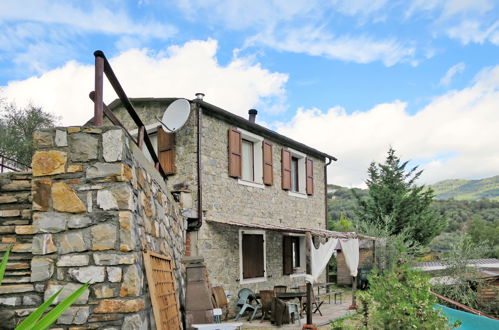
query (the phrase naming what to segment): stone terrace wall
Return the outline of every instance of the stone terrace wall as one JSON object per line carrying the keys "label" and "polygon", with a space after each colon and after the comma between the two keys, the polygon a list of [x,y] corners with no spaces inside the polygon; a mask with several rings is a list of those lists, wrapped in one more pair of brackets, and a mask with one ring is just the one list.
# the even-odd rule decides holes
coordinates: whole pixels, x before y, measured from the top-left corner
{"label": "stone terrace wall", "polygon": [[[14,289],[1,287],[0,300],[8,303],[1,306],[0,327],[10,328],[21,320],[34,307],[62,287],[61,300],[88,280],[91,284],[90,289],[59,319],[57,324],[60,329],[143,329],[154,328],[154,320],[145,275],[142,252],[148,249],[171,257],[175,262],[175,276],[177,280],[177,298],[183,301],[183,269],[180,261],[184,253],[186,222],[158,172],[148,163],[140,150],[126,139],[122,130],[115,127],[68,127],[37,132],[34,139],[37,150],[33,158],[32,202],[33,220],[30,225],[27,211],[25,220],[13,229],[19,234],[12,238],[28,242],[32,237],[32,244],[25,247],[25,252],[31,252],[31,272],[25,291],[30,293],[30,299],[18,300]],[[1,233],[2,239],[12,237],[10,233]],[[28,236],[21,236],[21,229]],[[9,196],[1,191],[0,196]]]}
{"label": "stone terrace wall", "polygon": [[[2,284],[0,287],[0,319],[12,318],[16,312],[8,309],[17,306],[31,306],[41,302],[40,296],[35,292],[35,288],[31,281],[31,275],[30,266],[32,257],[31,250],[32,233],[31,230],[31,173],[19,173],[12,172],[0,174],[0,254],[1,256],[9,245],[13,245],[6,273]],[[13,328],[8,323],[6,328]]]}

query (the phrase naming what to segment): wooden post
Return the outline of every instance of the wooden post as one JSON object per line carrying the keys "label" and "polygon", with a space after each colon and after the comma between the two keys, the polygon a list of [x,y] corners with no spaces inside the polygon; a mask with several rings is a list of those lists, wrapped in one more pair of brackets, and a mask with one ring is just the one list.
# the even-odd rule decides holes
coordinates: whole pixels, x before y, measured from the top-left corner
{"label": "wooden post", "polygon": [[95,55],[95,91],[94,114],[94,126],[103,126],[103,85],[104,63],[104,59],[102,56],[93,54]]}
{"label": "wooden post", "polygon": [[[310,275],[312,275],[311,255],[311,251],[312,237],[310,232],[306,232],[306,273]],[[308,282],[307,282],[306,286],[307,290],[307,300],[306,321],[307,325],[311,325],[313,324],[312,317],[312,308],[311,303],[312,299],[312,284]]]}

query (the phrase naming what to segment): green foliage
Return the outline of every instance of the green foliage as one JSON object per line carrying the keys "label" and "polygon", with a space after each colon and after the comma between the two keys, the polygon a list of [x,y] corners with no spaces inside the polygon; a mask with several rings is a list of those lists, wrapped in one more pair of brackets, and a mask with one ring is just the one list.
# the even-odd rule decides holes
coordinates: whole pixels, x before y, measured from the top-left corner
{"label": "green foliage", "polygon": [[330,221],[329,226],[330,229],[334,231],[345,232],[351,232],[355,230],[354,226],[351,221],[348,220],[345,216],[341,215],[339,221]]}
{"label": "green foliage", "polygon": [[367,304],[368,328],[385,329],[444,329],[448,327],[448,320],[433,308],[436,302],[436,297],[429,292],[430,285],[426,276],[415,270],[403,265],[383,273],[377,270],[373,271],[369,277],[370,289],[358,293],[362,303]]}
{"label": "green foliage", "polygon": [[[497,312],[498,305],[491,302],[483,302],[478,298],[477,289],[480,285],[486,287],[490,285],[482,279],[483,275],[474,268],[468,266],[469,260],[480,258],[487,253],[490,248],[487,244],[479,243],[475,243],[470,235],[463,233],[456,237],[456,240],[453,242],[449,251],[441,256],[442,261],[447,265],[446,269],[440,271],[438,275],[452,280],[453,284],[449,285],[443,283],[434,285],[431,289],[446,297],[459,302],[467,306],[489,313]],[[449,307],[453,308],[456,306],[448,305]]]}
{"label": "green foliage", "polygon": [[[40,318],[49,308],[52,303],[60,293],[62,289],[58,291],[34,311],[22,322],[14,330],[32,330],[30,329],[43,330],[48,329],[60,316],[65,311],[88,289],[89,283],[87,282],[51,310],[41,319]],[[0,286],[3,279],[11,247],[9,246],[3,256],[0,266]]]}
{"label": "green foliage", "polygon": [[10,251],[12,247],[10,244],[7,248],[7,249],[3,256],[2,260],[0,264],[0,286],[3,281],[4,276],[7,265],[8,260],[10,252]]}
{"label": "green foliage", "polygon": [[57,119],[54,115],[44,111],[41,108],[30,105],[25,108],[18,108],[13,105],[0,104],[0,153],[6,156],[14,159],[20,163],[28,165],[31,164],[31,158],[33,153],[32,136],[34,131],[43,128],[53,127]]}
{"label": "green foliage", "polygon": [[448,199],[452,198],[458,200],[472,200],[489,199],[499,201],[499,176],[492,177],[478,180],[445,180],[431,185],[431,187],[435,192],[437,199]]}
{"label": "green foliage", "polygon": [[493,222],[486,221],[478,215],[472,217],[471,222],[469,226],[467,231],[470,235],[471,239],[475,244],[479,244],[483,247],[488,247],[488,251],[483,256],[499,258],[499,217]]}
{"label": "green foliage", "polygon": [[390,148],[384,164],[378,164],[372,163],[368,169],[368,179],[366,183],[369,189],[367,198],[363,198],[354,192],[358,207],[355,211],[358,219],[363,222],[389,229],[391,236],[404,232],[411,239],[423,245],[427,244],[446,227],[445,219],[432,209],[433,194],[432,190],[415,184],[422,173],[416,167],[406,171],[407,162],[402,162],[395,154],[395,150]]}

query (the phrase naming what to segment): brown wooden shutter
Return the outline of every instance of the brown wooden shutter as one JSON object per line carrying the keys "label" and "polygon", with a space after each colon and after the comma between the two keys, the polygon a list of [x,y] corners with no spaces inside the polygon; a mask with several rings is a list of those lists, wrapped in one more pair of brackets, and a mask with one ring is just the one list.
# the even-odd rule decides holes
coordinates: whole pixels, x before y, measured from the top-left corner
{"label": "brown wooden shutter", "polygon": [[161,126],[158,126],[157,131],[157,140],[158,158],[163,170],[167,174],[176,174],[175,157],[175,137],[174,133],[165,132]]}
{"label": "brown wooden shutter", "polygon": [[263,141],[262,145],[263,151],[263,183],[266,185],[272,185],[273,183],[273,159],[272,146],[271,142]]}
{"label": "brown wooden shutter", "polygon": [[264,248],[263,235],[257,234],[243,234],[242,239],[243,279],[251,278],[264,277]]}
{"label": "brown wooden shutter", "polygon": [[308,158],[306,158],[306,191],[307,195],[313,195],[314,191],[314,185],[313,166],[313,160]]}
{"label": "brown wooden shutter", "polygon": [[290,236],[283,236],[283,275],[289,275],[293,273],[293,269],[292,250],[292,237]]}
{"label": "brown wooden shutter", "polygon": [[282,189],[287,190],[291,189],[291,154],[288,150],[282,149]]}
{"label": "brown wooden shutter", "polygon": [[241,133],[234,128],[230,128],[228,132],[228,140],[229,176],[236,178],[241,178],[242,174],[242,140]]}

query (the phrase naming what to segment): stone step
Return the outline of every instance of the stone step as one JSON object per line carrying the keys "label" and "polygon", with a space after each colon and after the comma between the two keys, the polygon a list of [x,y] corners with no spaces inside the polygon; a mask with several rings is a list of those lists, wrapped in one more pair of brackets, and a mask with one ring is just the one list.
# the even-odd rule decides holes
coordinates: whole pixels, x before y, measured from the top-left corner
{"label": "stone step", "polygon": [[31,278],[30,276],[26,276],[22,277],[18,276],[11,277],[5,276],[2,282],[2,284],[9,283],[29,283],[31,282]]}
{"label": "stone step", "polygon": [[12,284],[10,285],[1,285],[0,288],[0,294],[14,293],[18,293],[34,291],[34,287],[33,284]]}
{"label": "stone step", "polygon": [[31,271],[8,271],[8,269],[5,273],[6,278],[7,277],[24,276],[29,276],[31,275]]}
{"label": "stone step", "polygon": [[16,262],[14,263],[7,263],[7,268],[5,269],[10,270],[26,269],[30,269],[30,263],[22,262]]}

